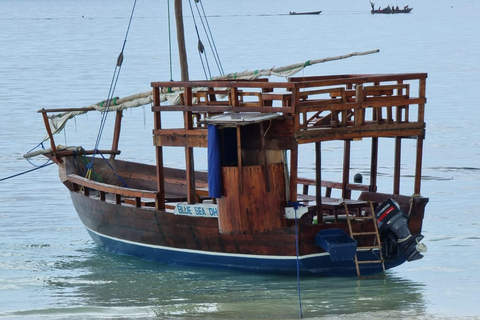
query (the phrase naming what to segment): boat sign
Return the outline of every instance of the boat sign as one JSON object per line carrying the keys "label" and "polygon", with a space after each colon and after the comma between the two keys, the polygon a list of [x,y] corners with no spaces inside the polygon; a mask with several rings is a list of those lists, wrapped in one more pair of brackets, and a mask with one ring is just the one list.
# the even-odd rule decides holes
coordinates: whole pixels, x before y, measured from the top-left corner
{"label": "boat sign", "polygon": [[213,217],[218,218],[218,210],[216,205],[212,204],[194,204],[182,203],[178,203],[175,208],[175,214],[178,215],[199,216],[208,217]]}

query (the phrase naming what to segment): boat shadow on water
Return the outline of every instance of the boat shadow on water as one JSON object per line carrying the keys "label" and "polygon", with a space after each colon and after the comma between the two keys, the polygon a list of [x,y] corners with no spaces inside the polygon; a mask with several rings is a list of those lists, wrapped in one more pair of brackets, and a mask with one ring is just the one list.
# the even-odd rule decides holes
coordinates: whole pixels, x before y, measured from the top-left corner
{"label": "boat shadow on water", "polygon": [[[298,318],[298,289],[295,275],[287,276],[270,275],[165,265],[107,253],[94,246],[81,252],[85,259],[79,260],[65,259],[68,263],[55,265],[70,275],[45,281],[48,286],[65,301],[74,300],[79,307],[76,315],[89,317],[89,313],[102,312],[108,314],[119,308],[128,314],[134,311],[141,314],[152,313],[159,317],[173,317],[182,319],[181,314],[186,314],[190,317],[214,319],[236,318],[241,319],[264,318],[289,319]],[[425,314],[424,285],[388,273],[385,278],[372,279],[368,281],[360,281],[356,278],[318,277],[302,277],[300,283],[303,314],[308,318],[358,315],[362,318],[371,318],[376,319],[389,315],[394,317],[401,314],[402,318]]]}

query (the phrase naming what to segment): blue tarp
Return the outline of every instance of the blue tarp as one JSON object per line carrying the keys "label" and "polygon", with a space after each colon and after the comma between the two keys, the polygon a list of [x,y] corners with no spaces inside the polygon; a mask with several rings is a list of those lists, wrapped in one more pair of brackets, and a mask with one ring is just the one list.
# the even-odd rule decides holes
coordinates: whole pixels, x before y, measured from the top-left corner
{"label": "blue tarp", "polygon": [[217,126],[209,124],[208,127],[208,180],[209,196],[213,198],[220,198],[222,195],[222,188],[221,165],[220,142],[219,131]]}

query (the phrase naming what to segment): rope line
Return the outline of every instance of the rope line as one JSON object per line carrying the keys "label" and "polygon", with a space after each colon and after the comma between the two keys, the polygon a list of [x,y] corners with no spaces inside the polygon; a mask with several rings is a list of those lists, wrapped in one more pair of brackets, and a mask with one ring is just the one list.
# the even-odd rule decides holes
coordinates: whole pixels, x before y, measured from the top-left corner
{"label": "rope line", "polygon": [[[207,40],[208,39],[213,52],[213,55],[219,69],[220,74],[223,75],[224,73],[223,67],[221,63],[220,58],[213,36],[213,34],[209,25],[203,5],[203,4],[204,3],[199,0],[195,2],[200,4],[200,5],[202,9],[203,15],[207,28],[204,28],[207,35]],[[196,4],[196,5],[198,9],[198,4]],[[207,34],[207,30],[208,28],[208,34]],[[210,40],[211,38],[211,42],[210,44]]]}
{"label": "rope line", "polygon": [[[195,5],[204,31],[211,50],[212,50],[212,55],[215,61],[220,74],[223,74],[223,68],[220,61],[217,49],[214,42],[212,33],[203,7],[203,3],[199,0],[195,0]],[[200,6],[201,7],[203,14],[200,11]]]}
{"label": "rope line", "polygon": [[[198,50],[200,59],[204,73],[204,74],[206,78],[207,79],[211,78],[211,74],[208,62],[208,58],[206,54],[205,53],[204,58],[203,60],[202,55],[204,52],[204,47],[202,42],[201,41],[195,16],[191,2],[192,1],[189,1],[189,5],[195,29],[198,41]],[[210,78],[207,74],[207,71],[210,76]],[[205,58],[205,63],[204,61]]]}
{"label": "rope line", "polygon": [[102,113],[102,117],[94,149],[92,156],[91,162],[87,166],[88,170],[86,176],[90,180],[92,170],[94,172],[94,162],[96,154],[99,148],[100,141],[103,133],[111,104],[114,100],[113,96],[117,85],[124,57],[124,52],[129,32],[133,18],[134,13],[137,1],[135,0],[132,9],[124,40],[121,51],[117,59],[117,63],[116,63],[110,86],[108,95],[105,101],[105,108]]}
{"label": "rope line", "polygon": [[29,170],[15,174],[15,175],[5,177],[0,179],[0,182],[19,176],[24,174],[29,173],[33,171],[38,170],[51,165],[55,163],[52,160],[52,162],[41,165]]}
{"label": "rope line", "polygon": [[295,212],[295,240],[296,256],[297,286],[299,305],[300,317],[302,318],[304,317],[302,309],[301,295],[300,280],[300,276],[299,255],[299,250],[298,235],[297,208],[302,205],[298,202],[293,202],[289,201],[288,203],[289,205],[293,205]]}

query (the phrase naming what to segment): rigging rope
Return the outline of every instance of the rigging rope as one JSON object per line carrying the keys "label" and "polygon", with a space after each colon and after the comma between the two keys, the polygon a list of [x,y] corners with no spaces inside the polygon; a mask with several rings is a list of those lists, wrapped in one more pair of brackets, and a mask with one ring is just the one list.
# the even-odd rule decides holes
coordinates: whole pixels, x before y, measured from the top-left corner
{"label": "rigging rope", "polygon": [[[203,5],[203,3],[199,0],[195,0],[195,4],[198,14],[199,17],[203,27],[207,40],[212,51],[212,54],[215,61],[220,74],[224,74],[222,65],[221,64],[219,56],[213,37],[205,12]],[[201,14],[199,7],[199,3],[202,10]]]}
{"label": "rigging rope", "polygon": [[[199,0],[194,0],[197,13],[204,31],[213,57],[217,66],[219,74],[224,75],[223,67],[220,61],[219,55],[213,37],[202,2]],[[197,44],[200,59],[206,79],[212,79],[209,60],[206,52],[205,51],[205,47],[201,39],[191,0],[190,0],[189,4],[195,29],[197,36],[198,46]]]}
{"label": "rigging rope", "polygon": [[[206,54],[204,55],[205,59],[205,63],[203,58],[202,60],[202,54],[205,52],[204,49],[203,43],[201,41],[196,21],[194,12],[192,6],[191,1],[189,1],[190,10],[191,12],[194,25],[198,41],[198,50],[200,59],[206,79],[207,79],[211,78],[211,74],[207,56]],[[207,72],[208,70],[208,74],[207,76]]]}
{"label": "rigging rope", "polygon": [[289,201],[288,203],[291,207],[293,205],[295,212],[295,241],[296,255],[297,287],[299,304],[300,316],[302,318],[304,317],[302,309],[301,297],[300,280],[300,275],[299,270],[300,272],[299,259],[299,252],[298,235],[297,208],[302,205],[298,202],[293,202]]}
{"label": "rigging rope", "polygon": [[55,163],[53,162],[48,163],[49,160],[50,162],[50,158],[46,163],[40,166],[38,166],[35,168],[22,172],[18,173],[14,175],[5,177],[0,179],[0,182],[5,180],[19,176],[36,170],[41,169],[43,168],[51,165]]}
{"label": "rigging rope", "polygon": [[102,134],[105,126],[108,113],[112,100],[113,102],[115,89],[118,81],[123,61],[124,55],[123,55],[132,21],[137,1],[135,0],[130,17],[124,40],[122,48],[120,53],[117,59],[117,61],[112,78],[109,91],[108,96],[105,102],[105,108],[102,114],[101,124],[100,125],[91,162],[87,166],[89,170],[87,173],[87,177],[90,177],[94,162],[96,154],[98,150]]}

